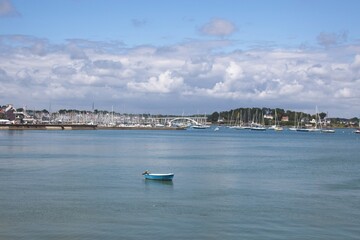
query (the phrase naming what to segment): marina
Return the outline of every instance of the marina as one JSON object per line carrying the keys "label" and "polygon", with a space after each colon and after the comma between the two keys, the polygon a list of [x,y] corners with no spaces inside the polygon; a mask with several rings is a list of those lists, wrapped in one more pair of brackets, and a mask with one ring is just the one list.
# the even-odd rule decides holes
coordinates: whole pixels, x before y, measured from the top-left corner
{"label": "marina", "polygon": [[313,132],[334,133],[336,128],[356,128],[360,123],[358,118],[348,119],[328,119],[326,113],[319,113],[317,107],[315,115],[287,111],[277,108],[273,109],[267,108],[243,108],[217,113],[216,111],[211,115],[196,114],[190,116],[164,115],[166,116],[145,114],[129,114],[104,111],[95,110],[91,111],[67,110],[61,110],[51,113],[45,110],[41,111],[28,111],[24,108],[15,109],[11,104],[0,107],[0,130],[93,130],[97,129],[116,130],[173,130],[196,129],[202,130],[209,129],[213,126],[223,126],[238,130],[266,131],[267,130],[282,131],[287,129],[300,132]]}

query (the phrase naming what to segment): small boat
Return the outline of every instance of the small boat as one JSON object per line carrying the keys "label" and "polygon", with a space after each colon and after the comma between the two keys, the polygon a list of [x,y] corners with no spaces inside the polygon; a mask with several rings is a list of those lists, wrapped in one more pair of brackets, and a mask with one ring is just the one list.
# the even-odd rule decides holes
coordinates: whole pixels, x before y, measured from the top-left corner
{"label": "small boat", "polygon": [[149,173],[151,172],[147,170],[143,172],[142,175],[144,175],[145,179],[154,180],[167,181],[171,181],[173,179],[174,175],[174,173],[159,174],[151,173]]}
{"label": "small boat", "polygon": [[324,133],[335,133],[335,130],[333,129],[321,129],[321,132]]}
{"label": "small boat", "polygon": [[283,131],[284,130],[283,127],[279,126],[277,126],[273,129],[276,131]]}
{"label": "small boat", "polygon": [[197,125],[192,125],[191,127],[194,129],[207,129],[211,127],[208,125],[203,124],[199,124]]}
{"label": "small boat", "polygon": [[249,129],[252,131],[266,131],[266,128],[264,126],[260,125],[256,125],[252,127]]}
{"label": "small boat", "polygon": [[256,131],[266,131],[266,128],[264,127],[253,127],[249,130]]}
{"label": "small boat", "polygon": [[355,129],[354,133],[359,134],[360,134],[360,128],[356,130]]}
{"label": "small boat", "polygon": [[310,129],[306,128],[297,128],[296,131],[301,132],[310,132]]}
{"label": "small boat", "polygon": [[318,128],[317,128],[297,128],[296,131],[301,132],[318,132],[322,130]]}

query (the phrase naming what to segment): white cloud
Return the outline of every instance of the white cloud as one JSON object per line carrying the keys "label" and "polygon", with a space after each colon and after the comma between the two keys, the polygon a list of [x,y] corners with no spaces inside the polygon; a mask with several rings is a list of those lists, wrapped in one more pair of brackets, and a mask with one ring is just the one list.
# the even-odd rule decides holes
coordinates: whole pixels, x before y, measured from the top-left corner
{"label": "white cloud", "polygon": [[170,93],[180,89],[178,88],[182,88],[183,84],[183,78],[181,77],[175,76],[171,71],[167,71],[163,73],[162,73],[157,77],[151,77],[145,82],[129,82],[127,86],[129,89],[137,92],[152,93]]}
{"label": "white cloud", "polygon": [[72,75],[76,73],[76,69],[70,66],[57,66],[52,69],[52,71],[53,73],[60,76],[67,76]]}
{"label": "white cloud", "polygon": [[335,92],[335,97],[338,98],[349,98],[354,96],[352,90],[346,87],[345,88],[339,89],[339,90]]}
{"label": "white cloud", "polygon": [[244,74],[243,75],[243,70],[240,65],[232,61],[229,65],[226,70],[226,79],[232,81],[243,78]]}
{"label": "white cloud", "polygon": [[351,65],[352,69],[356,70],[360,70],[360,54],[357,54],[354,58],[354,60],[352,64]]}
{"label": "white cloud", "polygon": [[299,95],[304,88],[305,87],[301,85],[297,82],[292,83],[284,84],[285,85],[281,86],[278,93],[282,96]]}
{"label": "white cloud", "polygon": [[207,35],[216,36],[222,37],[230,35],[236,31],[236,26],[232,23],[231,22],[224,19],[212,19],[212,20],[201,27],[200,32]]}
{"label": "white cloud", "polygon": [[[241,103],[262,106],[277,104],[277,107],[298,106],[302,104],[324,105],[323,108],[332,108],[344,113],[360,111],[359,100],[360,94],[360,46],[348,46],[340,47],[336,51],[303,49],[253,49],[219,54],[211,50],[228,45],[217,44],[213,41],[205,42],[194,41],[166,47],[140,46],[132,48],[125,48],[116,44],[89,42],[77,40],[61,45],[52,44],[43,39],[23,36],[6,37],[6,41],[0,41],[0,49],[7,49],[0,52],[0,89],[2,104],[11,103],[23,105],[26,101],[28,106],[41,104],[56,99],[60,105],[71,102],[75,107],[95,101],[110,103],[127,104],[129,109],[136,104],[138,110],[143,105],[145,109],[149,109],[149,100],[156,102],[160,94],[162,99],[156,104],[165,113],[174,113],[174,107],[183,104],[183,108],[195,108],[195,113],[200,107],[220,111],[212,108],[220,103],[224,105],[231,104],[236,107]],[[35,52],[33,46],[39,46]],[[352,108],[350,112],[345,106]],[[333,110],[332,115],[337,114]]]}
{"label": "white cloud", "polygon": [[217,94],[221,94],[221,96],[225,97],[234,98],[238,96],[239,95],[235,93],[237,92],[241,92],[241,83],[242,79],[244,76],[242,68],[238,63],[231,61],[228,66],[224,69],[223,77],[222,81],[216,83],[213,88],[208,92],[210,93]]}
{"label": "white cloud", "polygon": [[76,60],[79,59],[86,59],[88,58],[84,50],[74,42],[69,42],[65,47],[66,51],[67,51],[71,58],[72,59]]}

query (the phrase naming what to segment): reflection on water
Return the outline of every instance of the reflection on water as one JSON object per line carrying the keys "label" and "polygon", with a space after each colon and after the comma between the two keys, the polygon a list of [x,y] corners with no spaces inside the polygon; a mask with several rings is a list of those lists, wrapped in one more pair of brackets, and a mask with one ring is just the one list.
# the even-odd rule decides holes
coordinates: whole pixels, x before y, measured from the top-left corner
{"label": "reflection on water", "polygon": [[172,181],[163,181],[147,179],[143,179],[144,184],[147,189],[155,188],[160,189],[158,188],[170,189],[168,188],[172,189],[174,185],[174,182]]}
{"label": "reflection on water", "polygon": [[143,182],[144,180],[145,184],[153,184],[168,185],[173,185],[173,181],[163,180],[165,181],[158,180],[144,179]]}

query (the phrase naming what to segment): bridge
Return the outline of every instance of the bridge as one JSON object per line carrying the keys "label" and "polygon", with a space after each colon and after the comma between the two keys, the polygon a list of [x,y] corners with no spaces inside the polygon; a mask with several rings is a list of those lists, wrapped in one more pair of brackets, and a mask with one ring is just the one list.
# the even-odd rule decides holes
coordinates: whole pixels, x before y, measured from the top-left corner
{"label": "bridge", "polygon": [[199,125],[200,123],[193,119],[188,117],[177,117],[179,118],[175,118],[169,121],[169,125],[172,126],[182,126],[195,125]]}
{"label": "bridge", "polygon": [[205,124],[207,120],[207,117],[175,117],[173,118],[168,117],[164,118],[155,118],[154,121],[165,126],[188,127],[186,126],[194,125],[198,125]]}

